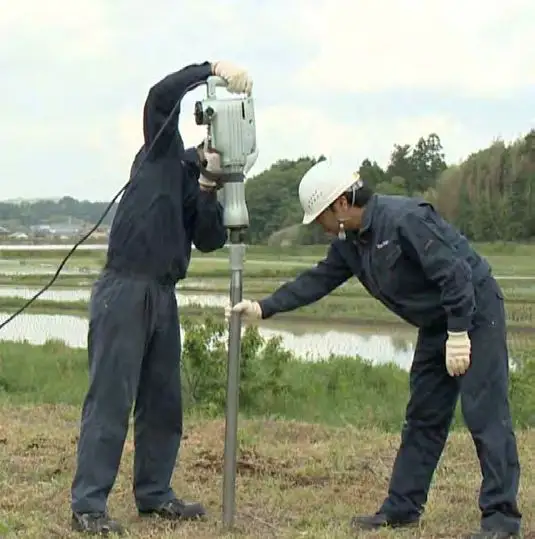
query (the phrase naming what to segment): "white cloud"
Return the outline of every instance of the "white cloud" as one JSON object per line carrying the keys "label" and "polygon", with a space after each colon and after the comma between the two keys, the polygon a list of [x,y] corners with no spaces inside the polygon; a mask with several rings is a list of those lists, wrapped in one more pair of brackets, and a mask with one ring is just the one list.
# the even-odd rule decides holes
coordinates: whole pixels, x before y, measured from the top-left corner
{"label": "white cloud", "polygon": [[[529,0],[511,0],[508,4],[479,0],[378,0],[362,2],[315,0],[235,0],[180,2],[169,0],[148,3],[143,0],[17,0],[0,0],[0,64],[4,72],[0,87],[2,198],[64,195],[102,199],[111,196],[126,180],[132,158],[142,141],[142,108],[148,90],[158,79],[188,63],[210,59],[228,59],[247,66],[255,79],[255,95],[260,155],[253,174],[279,159],[321,154],[343,154],[354,164],[366,157],[385,163],[394,143],[410,143],[434,130],[440,134],[449,157],[456,159],[489,142],[497,133],[490,132],[481,119],[487,119],[495,104],[481,111],[477,128],[470,126],[460,112],[429,103],[424,110],[406,111],[402,103],[391,102],[392,115],[366,108],[375,90],[430,89],[474,95],[501,96],[534,81],[534,49],[526,37],[535,15]],[[200,89],[184,98],[180,127],[186,143],[198,143],[204,128],[195,125],[192,114],[194,101],[203,93]],[[345,116],[339,111],[349,103]]]}
{"label": "white cloud", "polygon": [[366,157],[377,161],[384,167],[387,163],[395,143],[416,143],[419,138],[434,132],[440,135],[446,154],[457,159],[465,157],[470,149],[483,147],[492,141],[492,137],[469,130],[454,118],[443,115],[402,116],[381,122],[370,121],[366,122],[343,123],[333,120],[326,110],[284,105],[269,107],[261,110],[258,116],[258,137],[261,154],[259,161],[259,169],[281,157],[280,148],[288,148],[283,155],[288,158],[297,158],[304,155],[317,156],[324,154],[358,166]]}
{"label": "white cloud", "polygon": [[[113,47],[113,36],[106,31],[110,28],[106,20],[107,11],[104,3],[92,0],[78,0],[74,3],[61,0],[49,0],[42,2],[35,0],[0,0],[0,34],[3,46],[14,52],[20,52],[21,43],[30,44],[30,53],[41,57],[54,52],[57,59],[74,58],[80,62],[101,56]],[[47,66],[41,66],[45,71]]]}
{"label": "white cloud", "polygon": [[401,89],[428,89],[446,92],[455,92],[472,96],[501,96],[505,93],[532,86],[535,82],[535,49],[532,45],[535,28],[535,4],[530,0],[513,0],[506,2],[498,0],[378,0],[362,2],[318,0],[312,9],[305,9],[304,0],[300,0],[302,4],[302,19],[296,29],[303,41],[314,50],[296,78],[302,88],[317,88],[323,91],[366,92]]}

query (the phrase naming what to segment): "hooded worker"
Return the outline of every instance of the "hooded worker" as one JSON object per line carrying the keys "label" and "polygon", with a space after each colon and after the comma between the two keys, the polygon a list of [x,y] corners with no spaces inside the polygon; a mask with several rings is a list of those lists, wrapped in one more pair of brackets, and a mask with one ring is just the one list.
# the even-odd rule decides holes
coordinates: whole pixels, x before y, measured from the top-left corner
{"label": "hooded worker", "polygon": [[353,276],[357,277],[370,294],[407,322],[419,328],[417,343],[410,373],[410,395],[400,447],[394,464],[387,497],[375,515],[353,517],[351,524],[355,530],[417,525],[425,506],[432,477],[445,445],[457,400],[460,394],[463,416],[472,436],[480,462],[482,479],[479,501],[482,529],[471,538],[502,538],[515,536],[520,530],[521,516],[517,504],[520,468],[508,400],[508,356],[503,296],[489,265],[457,230],[441,218],[430,203],[414,198],[374,194],[352,171],[323,160],[312,167],[303,177],[299,186],[299,197],[304,213],[303,224],[317,222],[328,232],[338,236],[331,244],[325,259],[260,301],[243,300],[232,309],[255,319],[267,319],[278,313],[293,310],[319,300]]}
{"label": "hooded worker", "polygon": [[226,239],[222,208],[217,199],[220,162],[218,154],[207,152],[205,143],[186,150],[178,128],[180,102],[186,93],[203,83],[212,75],[221,76],[227,83],[227,90],[234,93],[251,93],[252,81],[245,71],[227,62],[205,63],[188,66],[166,77],[151,88],[146,99],[143,116],[144,145],[135,157],[128,186],[118,206],[111,230],[105,268],[92,289],[88,341],[90,384],[83,406],[76,472],[72,486],[72,526],[74,530],[91,534],[123,533],[123,527],[107,515],[107,498],[116,479],[133,404],[135,419],[134,494],[139,515],[155,515],[172,520],[197,519],[206,513],[200,503],[187,504],[176,496],[171,487],[171,479],[181,440],[183,424],[180,372],[180,331],[175,289],[176,283],[186,277],[193,243],[199,251],[210,252],[224,246]]}

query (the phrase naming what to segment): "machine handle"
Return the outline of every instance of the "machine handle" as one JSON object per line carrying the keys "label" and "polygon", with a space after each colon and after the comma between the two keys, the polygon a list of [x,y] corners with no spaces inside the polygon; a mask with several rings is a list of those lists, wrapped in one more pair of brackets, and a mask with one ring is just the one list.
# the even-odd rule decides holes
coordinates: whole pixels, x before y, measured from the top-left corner
{"label": "machine handle", "polygon": [[227,81],[221,77],[213,75],[209,77],[206,81],[207,91],[207,97],[210,99],[216,99],[216,87],[227,87]]}
{"label": "machine handle", "polygon": [[222,77],[216,76],[209,76],[206,82],[207,88],[207,98],[216,98],[216,87],[227,87],[227,82]]}

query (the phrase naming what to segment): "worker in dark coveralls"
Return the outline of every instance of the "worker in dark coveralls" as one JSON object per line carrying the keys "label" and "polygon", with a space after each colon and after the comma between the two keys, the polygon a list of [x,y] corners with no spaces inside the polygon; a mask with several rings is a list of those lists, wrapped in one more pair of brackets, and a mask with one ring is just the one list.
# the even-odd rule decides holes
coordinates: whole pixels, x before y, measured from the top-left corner
{"label": "worker in dark coveralls", "polygon": [[464,418],[473,439],[481,467],[482,481],[479,498],[481,530],[465,537],[480,538],[515,537],[519,532],[522,517],[517,505],[520,467],[508,400],[509,368],[503,295],[486,260],[476,253],[464,236],[441,218],[431,204],[415,198],[374,194],[354,173],[325,160],[312,167],[301,180],[298,193],[304,212],[303,223],[318,222],[327,232],[339,235],[331,244],[326,258],[261,301],[244,300],[233,308],[251,318],[263,319],[310,304],[325,296],[353,276],[357,277],[370,294],[407,322],[420,329],[410,374],[410,395],[400,446],[394,464],[387,497],[375,515],[353,517],[351,523],[354,530],[417,525],[426,503],[431,480],[445,444],[459,394]]}
{"label": "worker in dark coveralls", "polygon": [[149,90],[143,113],[144,145],[135,158],[131,173],[131,180],[118,206],[111,230],[105,268],[92,289],[88,338],[90,384],[83,406],[76,472],[72,486],[72,526],[75,530],[95,535],[123,534],[123,527],[107,515],[107,499],[116,479],[133,404],[135,420],[134,494],[139,515],[155,515],[172,520],[197,519],[206,513],[201,503],[188,504],[176,497],[171,487],[171,480],[181,440],[183,415],[181,397],[180,364],[181,347],[175,285],[186,276],[193,243],[199,251],[208,252],[224,247],[227,233],[223,225],[223,210],[217,199],[219,156],[212,152],[204,152],[203,145],[186,150],[178,128],[180,102],[186,93],[203,83],[213,74],[227,80],[227,90],[234,93],[251,93],[252,82],[245,71],[227,62],[205,63],[188,66],[166,77]]}

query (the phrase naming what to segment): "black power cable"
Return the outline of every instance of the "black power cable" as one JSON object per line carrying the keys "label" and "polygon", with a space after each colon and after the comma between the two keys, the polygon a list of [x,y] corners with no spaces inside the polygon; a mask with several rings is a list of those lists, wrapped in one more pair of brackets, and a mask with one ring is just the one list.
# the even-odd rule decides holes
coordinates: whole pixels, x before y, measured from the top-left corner
{"label": "black power cable", "polygon": [[113,198],[108,205],[101,216],[93,227],[81,238],[77,241],[64,258],[58,267],[55,273],[50,281],[20,308],[0,324],[0,330],[3,328],[25,310],[48,289],[55,282],[63,268],[78,246],[85,242],[100,225],[121,194],[125,191],[130,182],[136,177],[162,133],[174,116],[181,103],[181,99],[179,99],[161,127],[147,150],[144,154],[137,167],[132,173],[128,181]]}

